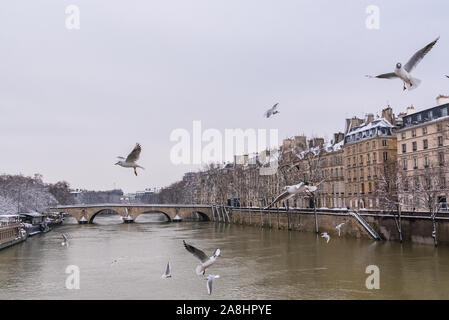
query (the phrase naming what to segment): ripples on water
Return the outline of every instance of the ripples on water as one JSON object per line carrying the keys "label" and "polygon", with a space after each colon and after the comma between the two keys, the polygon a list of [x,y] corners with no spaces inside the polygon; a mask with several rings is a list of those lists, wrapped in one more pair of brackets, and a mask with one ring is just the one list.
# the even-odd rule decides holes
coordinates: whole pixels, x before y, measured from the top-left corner
{"label": "ripples on water", "polygon": [[[134,224],[123,224],[119,216],[97,216],[93,225],[79,225],[72,219],[66,220],[64,224],[50,232],[32,237],[25,242],[0,251],[0,299],[410,299],[449,299],[449,248],[383,242],[339,237],[334,233],[329,243],[315,234],[295,231],[282,231],[245,226],[195,222],[172,223],[162,222],[162,215],[141,215]],[[213,294],[209,296],[206,289],[206,282],[195,274],[196,259],[183,248],[182,239],[212,255],[216,248],[221,248],[222,256],[206,273],[219,274],[222,278],[215,280]],[[366,267],[373,264],[380,267],[380,290],[369,290],[365,288]],[[81,272],[79,290],[69,290],[65,288],[66,275],[65,270],[68,265],[78,265]],[[168,260],[172,265],[172,278],[160,279]],[[61,246],[61,233],[68,234],[71,245],[67,248]]]}

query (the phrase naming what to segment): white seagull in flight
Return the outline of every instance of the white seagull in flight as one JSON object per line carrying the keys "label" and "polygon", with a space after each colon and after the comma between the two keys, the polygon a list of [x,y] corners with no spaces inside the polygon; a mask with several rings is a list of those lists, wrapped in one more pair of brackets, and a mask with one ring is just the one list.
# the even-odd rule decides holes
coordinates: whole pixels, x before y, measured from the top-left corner
{"label": "white seagull in flight", "polygon": [[167,278],[172,277],[171,274],[171,267],[170,262],[168,262],[166,268],[166,269],[163,275],[162,274],[162,278]]}
{"label": "white seagull in flight", "polygon": [[278,202],[287,200],[292,198],[302,193],[310,193],[316,191],[317,187],[316,186],[308,185],[308,183],[300,182],[300,183],[296,185],[286,186],[284,188],[285,191],[275,198],[275,199],[271,204],[264,208],[264,209],[268,209]]}
{"label": "white seagull in flight", "polygon": [[144,168],[137,164],[136,163],[136,162],[139,158],[141,151],[141,147],[139,143],[137,143],[133,150],[131,152],[127,157],[126,159],[123,157],[117,157],[121,160],[114,164],[117,165],[127,168],[134,168],[134,172],[137,177],[137,173],[136,168],[139,168],[144,169]]}
{"label": "white seagull in flight", "polygon": [[278,113],[280,113],[277,109],[278,103],[276,103],[273,107],[269,109],[264,113],[264,117],[269,118],[274,115]]}
{"label": "white seagull in flight", "polygon": [[197,266],[195,270],[197,275],[203,275],[205,274],[205,270],[214,263],[220,254],[220,249],[217,249],[211,257],[209,257],[202,251],[188,244],[184,241],[183,241],[185,248],[191,253],[198,259],[200,260],[201,264]]}
{"label": "white seagull in flight", "polygon": [[378,75],[373,77],[368,75],[367,77],[374,78],[382,78],[386,79],[399,78],[404,82],[403,90],[411,90],[419,86],[421,82],[419,79],[412,77],[410,73],[416,66],[433,47],[439,39],[439,37],[415,53],[403,67],[399,61],[396,65],[394,72],[383,74]]}
{"label": "white seagull in flight", "polygon": [[330,240],[330,236],[326,233],[328,232],[325,232],[321,234],[321,237],[326,238],[326,239],[327,244]]}
{"label": "white seagull in flight", "polygon": [[337,225],[336,228],[338,230],[338,234],[340,237],[341,228],[345,223],[341,223]]}
{"label": "white seagull in flight", "polygon": [[212,292],[212,288],[214,279],[220,278],[220,276],[218,275],[208,275],[207,280],[206,278],[207,282],[207,286],[208,294],[210,295]]}
{"label": "white seagull in flight", "polygon": [[64,234],[62,234],[63,240],[64,241],[60,244],[63,246],[68,247],[69,245],[68,239],[66,235]]}

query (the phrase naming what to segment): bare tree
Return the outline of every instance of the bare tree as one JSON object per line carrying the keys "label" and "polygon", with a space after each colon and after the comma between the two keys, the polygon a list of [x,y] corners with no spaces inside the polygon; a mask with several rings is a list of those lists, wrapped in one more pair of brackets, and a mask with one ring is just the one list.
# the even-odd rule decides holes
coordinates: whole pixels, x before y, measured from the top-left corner
{"label": "bare tree", "polygon": [[399,170],[396,163],[389,163],[384,166],[383,170],[380,170],[377,185],[375,185],[377,199],[379,199],[379,206],[385,211],[393,215],[399,235],[400,242],[403,242],[402,231],[402,223],[401,219],[402,211],[402,204],[403,200],[399,193],[406,185],[406,180],[407,178],[404,172]]}

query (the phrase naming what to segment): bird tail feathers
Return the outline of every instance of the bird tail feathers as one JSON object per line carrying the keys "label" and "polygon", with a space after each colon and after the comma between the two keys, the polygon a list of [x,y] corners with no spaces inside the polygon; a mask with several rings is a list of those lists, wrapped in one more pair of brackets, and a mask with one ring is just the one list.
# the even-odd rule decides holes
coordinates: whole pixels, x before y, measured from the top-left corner
{"label": "bird tail feathers", "polygon": [[411,80],[411,85],[410,83],[406,83],[406,86],[408,90],[412,90],[417,88],[420,85],[421,81],[421,80],[412,77]]}

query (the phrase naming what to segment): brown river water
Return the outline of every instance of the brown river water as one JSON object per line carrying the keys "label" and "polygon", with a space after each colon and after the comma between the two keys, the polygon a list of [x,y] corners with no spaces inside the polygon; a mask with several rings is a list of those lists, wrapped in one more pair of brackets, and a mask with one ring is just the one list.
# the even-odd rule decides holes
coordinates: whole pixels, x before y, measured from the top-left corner
{"label": "brown river water", "polygon": [[[79,225],[71,218],[48,233],[30,237],[27,241],[0,251],[0,299],[252,299],[449,299],[449,246],[435,247],[427,245],[405,244],[332,236],[329,243],[316,234],[209,222],[186,222],[176,223],[164,222],[162,214],[141,215],[134,224],[122,224],[119,216],[97,216],[92,225]],[[195,274],[196,259],[183,247],[182,239],[212,255],[216,248],[221,248],[221,254],[216,263],[207,270],[206,274],[217,274],[221,277],[215,280],[212,294],[208,295],[204,278]],[[368,276],[366,269],[370,264],[379,267],[379,289],[368,289],[365,284]],[[65,271],[68,265],[77,266],[79,271],[79,289],[67,289],[66,278],[72,276]],[[172,277],[167,279],[161,278],[168,260],[172,266]],[[69,247],[61,246],[62,232],[69,236]]]}

